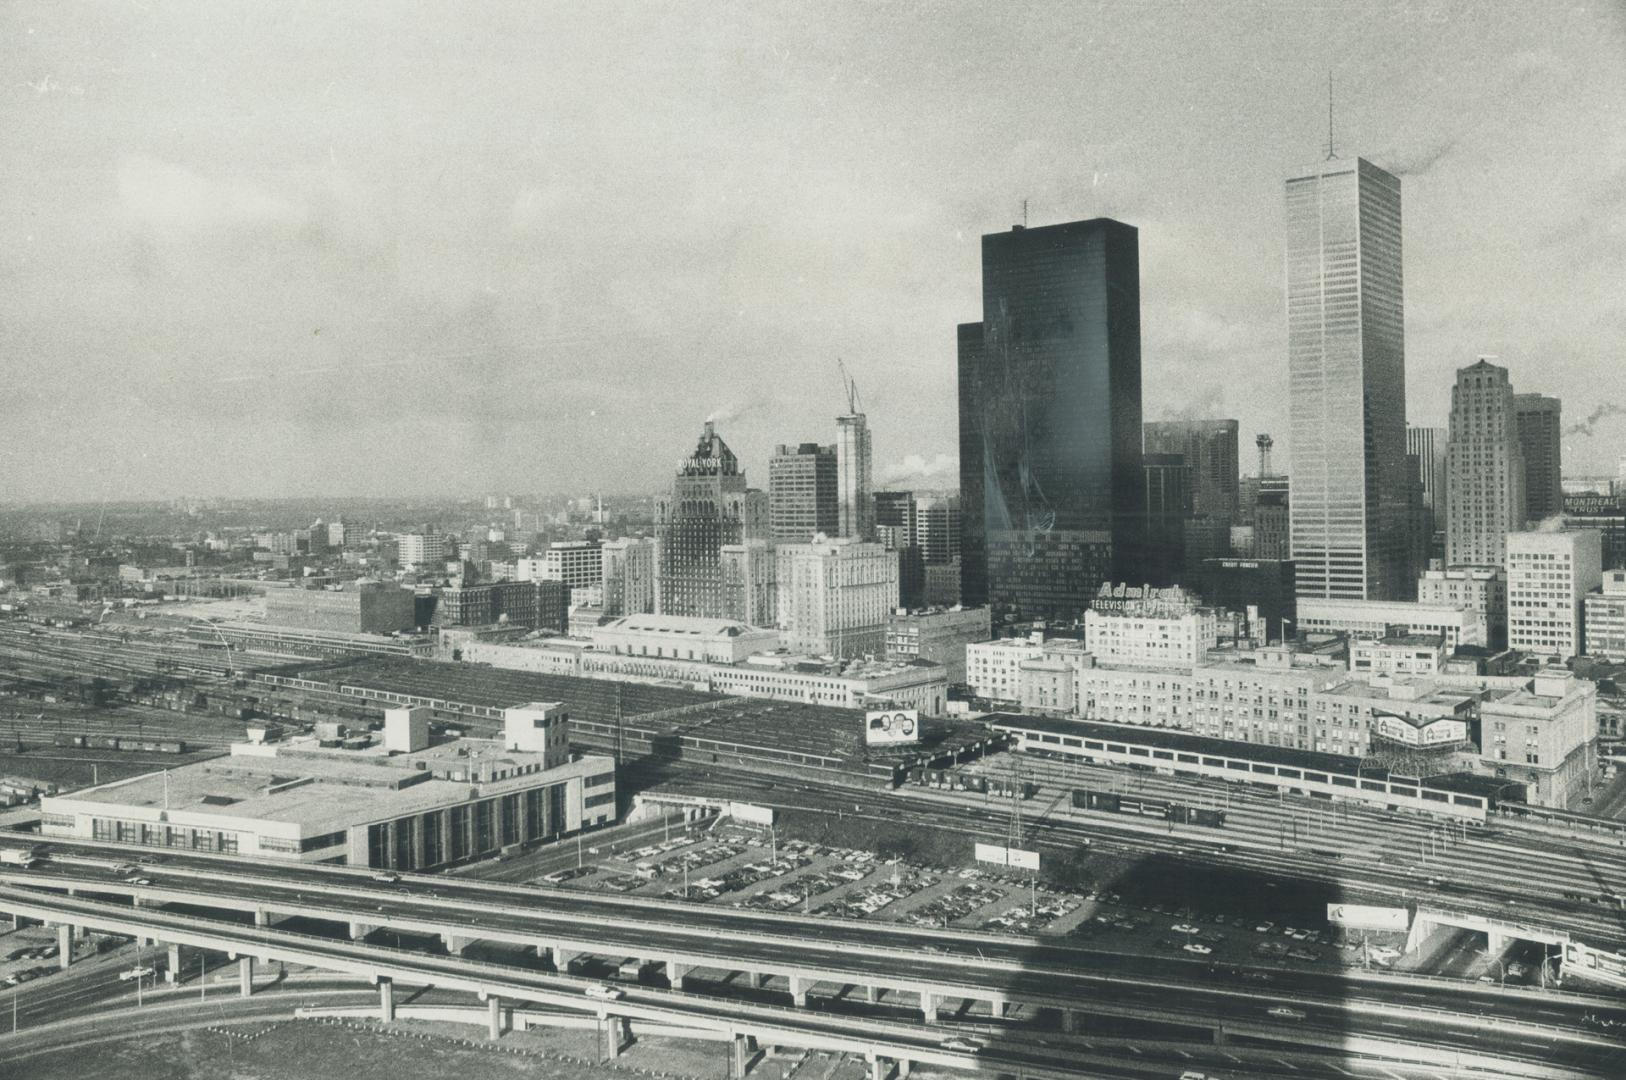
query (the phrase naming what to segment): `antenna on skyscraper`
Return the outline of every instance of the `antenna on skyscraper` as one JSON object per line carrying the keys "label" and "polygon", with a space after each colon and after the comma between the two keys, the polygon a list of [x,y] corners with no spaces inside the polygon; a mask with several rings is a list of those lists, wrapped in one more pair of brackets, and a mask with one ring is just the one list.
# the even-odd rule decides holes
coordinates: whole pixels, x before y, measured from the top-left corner
{"label": "antenna on skyscraper", "polygon": [[1334,146],[1333,103],[1333,78],[1330,69],[1328,75],[1328,131],[1327,160],[1331,160],[1336,157]]}
{"label": "antenna on skyscraper", "polygon": [[1029,217],[1028,212],[1028,208],[1029,200],[1025,197],[1022,201],[1022,221],[1024,229],[1028,226],[1028,221]]}

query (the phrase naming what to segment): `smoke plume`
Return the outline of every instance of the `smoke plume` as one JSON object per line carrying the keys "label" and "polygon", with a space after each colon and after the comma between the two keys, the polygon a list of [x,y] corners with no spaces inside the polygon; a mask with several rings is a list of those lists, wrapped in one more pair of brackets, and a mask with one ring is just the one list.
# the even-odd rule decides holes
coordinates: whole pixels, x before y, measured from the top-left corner
{"label": "smoke plume", "polygon": [[1449,138],[1431,144],[1406,150],[1396,150],[1374,156],[1375,160],[1385,163],[1384,167],[1395,176],[1419,176],[1429,171],[1439,162],[1451,153],[1459,141],[1455,138]]}
{"label": "smoke plume", "polygon": [[902,488],[950,484],[958,479],[958,456],[940,453],[928,460],[918,454],[910,454],[900,461],[880,470],[877,477],[877,483],[882,486],[894,486]]}
{"label": "smoke plume", "polygon": [[1594,409],[1585,420],[1569,426],[1565,432],[1566,436],[1578,435],[1583,436],[1590,436],[1594,434],[1594,426],[1605,418],[1618,415],[1626,415],[1626,406],[1613,403],[1606,403]]}
{"label": "smoke plume", "polygon": [[1565,524],[1565,518],[1561,513],[1543,519],[1532,527],[1532,531],[1539,533],[1555,533],[1563,531]]}

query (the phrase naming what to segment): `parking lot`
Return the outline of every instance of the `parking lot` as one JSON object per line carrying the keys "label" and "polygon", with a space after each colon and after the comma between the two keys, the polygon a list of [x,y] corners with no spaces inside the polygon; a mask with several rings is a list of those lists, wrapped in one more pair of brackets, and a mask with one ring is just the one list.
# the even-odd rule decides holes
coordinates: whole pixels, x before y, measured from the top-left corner
{"label": "parking lot", "polygon": [[1187,902],[1156,900],[1143,883],[1127,882],[1123,890],[1075,893],[1048,888],[1021,871],[991,866],[937,866],[882,858],[870,852],[775,838],[768,830],[725,821],[701,824],[632,850],[587,849],[581,865],[544,875],[539,882],[573,888],[776,911],[944,928],[1061,937],[1117,950],[1266,967],[1390,966],[1400,955],[1387,941],[1364,953],[1358,942],[1344,948],[1324,921],[1306,917],[1304,926],[1282,925]]}

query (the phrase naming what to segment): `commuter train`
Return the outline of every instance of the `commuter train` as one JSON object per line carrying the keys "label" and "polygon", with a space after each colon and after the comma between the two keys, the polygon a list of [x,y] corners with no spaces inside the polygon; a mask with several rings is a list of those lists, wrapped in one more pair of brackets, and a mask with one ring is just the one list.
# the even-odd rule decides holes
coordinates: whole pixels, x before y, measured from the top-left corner
{"label": "commuter train", "polygon": [[1108,792],[1075,789],[1072,794],[1072,804],[1075,808],[1148,817],[1180,824],[1191,824],[1208,827],[1224,827],[1226,819],[1226,811],[1194,807],[1164,799]]}

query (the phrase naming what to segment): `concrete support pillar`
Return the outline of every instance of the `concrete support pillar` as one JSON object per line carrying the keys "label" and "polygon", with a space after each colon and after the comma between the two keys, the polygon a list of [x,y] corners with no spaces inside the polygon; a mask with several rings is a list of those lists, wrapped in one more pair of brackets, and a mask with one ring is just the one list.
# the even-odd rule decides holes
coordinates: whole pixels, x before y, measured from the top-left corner
{"label": "concrete support pillar", "polygon": [[1499,932],[1492,931],[1487,933],[1488,941],[1488,953],[1493,958],[1500,956],[1507,949],[1507,938]]}
{"label": "concrete support pillar", "polygon": [[878,1055],[871,1055],[869,1058],[870,1072],[870,1080],[887,1080],[887,1071],[885,1059]]}
{"label": "concrete support pillar", "polygon": [[250,956],[240,956],[238,959],[240,992],[241,996],[246,997],[251,996],[253,989],[253,977],[254,959]]}
{"label": "concrete support pillar", "polygon": [[264,909],[256,909],[254,912],[254,925],[257,927],[268,927],[270,923],[270,915],[268,911]]}
{"label": "concrete support pillar", "polygon": [[348,936],[353,940],[359,940],[365,937],[371,932],[373,928],[367,924],[353,921],[348,923]]}
{"label": "concrete support pillar", "polygon": [[873,1004],[879,1003],[881,996],[881,988],[874,985],[865,986],[865,999],[868,1003]]}
{"label": "concrete support pillar", "polygon": [[395,1021],[395,1007],[393,991],[393,980],[388,977],[380,977],[378,981],[380,996],[380,1020],[386,1024]]}
{"label": "concrete support pillar", "polygon": [[766,972],[746,972],[747,986],[752,989],[761,989],[765,987],[770,977]]}
{"label": "concrete support pillar", "polygon": [[71,924],[58,924],[58,955],[60,968],[65,969],[69,967],[72,962],[73,936],[73,928]]}
{"label": "concrete support pillar", "polygon": [[669,958],[665,962],[670,988],[674,990],[682,990],[684,977],[689,971],[694,970],[692,965],[683,964],[676,960]]}
{"label": "concrete support pillar", "polygon": [[1072,1010],[1063,1008],[1060,1012],[1060,1024],[1062,1032],[1066,1034],[1077,1034],[1077,1014]]}
{"label": "concrete support pillar", "polygon": [[169,944],[168,949],[168,961],[165,975],[166,981],[172,984],[176,983],[180,976],[180,947],[176,944]]}
{"label": "concrete support pillar", "polygon": [[619,1056],[622,1046],[621,1017],[600,1013],[598,1018],[601,1038],[601,1061],[612,1061]]}
{"label": "concrete support pillar", "polygon": [[898,1080],[906,1080],[910,1073],[911,1064],[908,1058],[900,1058],[897,1062],[897,1074]]}
{"label": "concrete support pillar", "polygon": [[556,945],[551,948],[553,966],[556,971],[562,973],[567,973],[572,962],[579,954],[562,946]]}
{"label": "concrete support pillar", "polygon": [[749,1054],[747,1038],[744,1034],[736,1033],[732,1036],[728,1075],[733,1080],[741,1080],[746,1074]]}
{"label": "concrete support pillar", "polygon": [[941,1004],[941,997],[929,991],[922,991],[921,996],[921,1008],[925,1023],[934,1024],[938,1022],[938,1010]]}
{"label": "concrete support pillar", "polygon": [[502,999],[496,995],[490,995],[487,999],[488,1021],[488,1037],[494,1040],[501,1038],[502,1033]]}
{"label": "concrete support pillar", "polygon": [[795,1007],[806,1007],[807,1000],[808,981],[798,975],[790,975],[789,980],[789,991]]}
{"label": "concrete support pillar", "polygon": [[454,955],[462,955],[467,946],[471,943],[472,939],[447,932],[442,932],[441,937],[448,953]]}
{"label": "concrete support pillar", "polygon": [[1217,1025],[1214,1031],[1214,1046],[1225,1045],[1228,1043],[1228,1035],[1223,1026]]}

